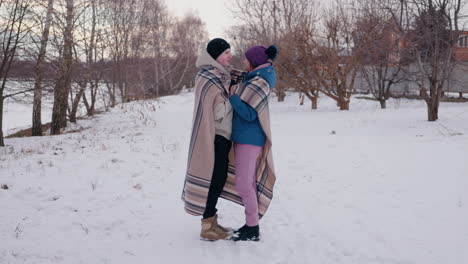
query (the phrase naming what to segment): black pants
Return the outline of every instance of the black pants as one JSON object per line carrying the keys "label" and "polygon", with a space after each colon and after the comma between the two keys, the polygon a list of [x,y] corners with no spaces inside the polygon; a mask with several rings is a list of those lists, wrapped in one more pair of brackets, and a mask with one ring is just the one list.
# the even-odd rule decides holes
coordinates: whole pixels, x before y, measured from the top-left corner
{"label": "black pants", "polygon": [[215,215],[217,211],[216,206],[218,200],[224,187],[227,178],[228,168],[228,164],[229,160],[228,157],[231,146],[231,141],[220,135],[216,135],[214,144],[215,156],[212,178],[208,194],[207,202],[203,218],[207,218],[211,217]]}

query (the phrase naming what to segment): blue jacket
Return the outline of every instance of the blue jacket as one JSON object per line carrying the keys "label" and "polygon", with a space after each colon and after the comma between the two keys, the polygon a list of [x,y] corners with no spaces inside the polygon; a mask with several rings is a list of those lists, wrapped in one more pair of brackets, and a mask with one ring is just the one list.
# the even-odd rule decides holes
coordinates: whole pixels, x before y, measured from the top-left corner
{"label": "blue jacket", "polygon": [[[233,142],[258,146],[264,146],[266,139],[265,133],[264,133],[258,118],[256,110],[240,99],[238,95],[234,93],[229,100],[234,110],[233,119],[231,139]],[[271,89],[276,85],[276,74],[272,65],[247,73],[244,79],[243,84],[247,85],[253,81],[254,77],[258,76],[265,80],[269,85]]]}

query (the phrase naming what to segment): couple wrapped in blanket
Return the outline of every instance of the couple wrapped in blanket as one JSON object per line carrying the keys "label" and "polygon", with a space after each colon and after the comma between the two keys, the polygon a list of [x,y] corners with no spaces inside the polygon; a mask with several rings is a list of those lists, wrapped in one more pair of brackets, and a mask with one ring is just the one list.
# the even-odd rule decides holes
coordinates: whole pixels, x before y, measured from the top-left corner
{"label": "couple wrapped in blanket", "polygon": [[[211,40],[199,56],[196,63],[199,70],[195,78],[195,98],[191,138],[189,148],[187,169],[182,194],[185,210],[192,215],[202,216],[200,238],[207,240],[218,240],[231,239],[235,241],[260,240],[259,220],[266,213],[273,196],[273,189],[276,178],[273,164],[269,106],[268,101],[270,93],[276,82],[276,74],[272,64],[278,53],[276,47],[253,46],[247,50],[243,61],[244,71],[230,68],[232,57],[230,44],[225,40],[218,38]],[[240,228],[235,230],[219,225],[216,206],[219,197],[243,205],[245,209],[245,224]]]}

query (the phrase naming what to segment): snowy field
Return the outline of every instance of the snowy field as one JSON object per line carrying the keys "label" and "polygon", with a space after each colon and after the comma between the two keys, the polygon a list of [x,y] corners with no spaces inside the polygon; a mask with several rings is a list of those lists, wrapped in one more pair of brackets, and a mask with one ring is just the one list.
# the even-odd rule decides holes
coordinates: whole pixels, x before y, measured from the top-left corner
{"label": "snowy field", "polygon": [[[272,102],[271,109],[274,157],[278,179],[271,207],[260,223],[261,242],[199,241],[200,218],[185,214],[180,196],[183,185],[192,115],[193,94],[187,93],[159,100],[126,104],[94,119],[80,121],[68,130],[82,129],[81,132],[52,137],[6,139],[7,147],[0,149],[0,184],[6,184],[10,189],[0,189],[0,264],[33,263],[124,263],[200,263],[213,264],[230,263],[405,264],[468,264],[468,103],[441,103],[439,121],[427,122],[426,105],[423,101],[389,100],[387,110],[381,110],[376,102],[353,99],[350,111],[339,111],[333,101],[323,97],[319,102],[319,110],[312,112],[309,104],[299,107],[297,95],[289,95],[285,103]],[[222,200],[219,205],[220,223],[235,228],[243,225],[243,207]]]}

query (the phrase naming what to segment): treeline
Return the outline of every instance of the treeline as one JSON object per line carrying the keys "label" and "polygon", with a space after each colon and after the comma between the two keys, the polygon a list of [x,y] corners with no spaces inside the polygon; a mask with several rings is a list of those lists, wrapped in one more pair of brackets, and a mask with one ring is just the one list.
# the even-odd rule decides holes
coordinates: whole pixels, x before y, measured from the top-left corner
{"label": "treeline", "polygon": [[[142,58],[137,61],[131,60],[120,62],[126,65],[140,65],[141,67],[137,69],[133,67],[129,67],[127,71],[129,81],[134,83],[138,81],[144,86],[143,90],[143,94],[137,94],[132,98],[128,98],[128,100],[156,97],[154,70],[152,58]],[[174,73],[180,73],[185,71],[180,86],[169,86],[170,82],[165,83],[163,82],[159,84],[158,96],[164,96],[178,93],[184,87],[192,87],[194,79],[197,69],[193,66],[196,58],[194,54],[189,61],[189,67],[185,69],[186,64],[180,64],[173,69]],[[14,80],[27,81],[34,81],[36,76],[35,71],[36,61],[27,60],[13,61],[9,74],[9,78]],[[112,61],[99,61],[93,65],[96,72],[102,73],[100,80],[102,85],[111,84],[113,78],[111,69],[116,68]],[[42,63],[42,70],[43,80],[52,81],[52,82],[58,78],[58,74],[56,66],[58,62],[54,61],[50,61]],[[76,60],[70,73],[74,81],[78,83],[85,81],[86,75],[88,71],[86,64]],[[171,57],[166,59],[172,64],[178,64]],[[143,73],[141,79],[137,77],[139,73]]]}
{"label": "treeline", "polygon": [[[50,134],[59,134],[69,121],[75,122],[79,104],[84,104],[88,115],[94,115],[99,94],[105,94],[110,108],[121,102],[126,102],[142,98],[155,97],[178,92],[185,86],[191,86],[195,70],[194,65],[198,51],[208,39],[204,24],[200,18],[195,15],[189,14],[182,18],[171,16],[163,0],[0,0],[0,40],[2,44],[0,52],[0,128],[2,124],[4,99],[11,97],[19,97],[26,93],[34,93],[32,127],[32,134],[37,136],[44,134],[41,118],[41,104],[46,92],[52,90],[54,101]],[[25,78],[31,80],[31,87],[24,87],[19,90],[7,81],[13,78]],[[53,83],[53,89],[44,90],[45,81]],[[0,145],[4,146],[3,131],[0,135]]]}
{"label": "treeline", "polygon": [[[176,93],[186,86],[191,86],[196,69],[194,65],[198,51],[208,40],[205,26],[199,17],[189,14],[182,18],[174,18],[161,0],[0,0],[0,128],[3,120],[3,102],[7,99],[33,93],[32,135],[42,135],[41,104],[46,93],[52,93],[54,100],[50,134],[59,134],[69,121],[75,122],[79,105],[84,105],[89,116],[95,113],[98,96],[104,96],[108,107],[112,107],[121,102]],[[332,3],[307,0],[233,0],[231,9],[238,22],[228,30],[229,39],[235,51],[240,53],[253,44],[276,44],[281,52],[276,62],[279,81],[275,91],[280,101],[284,99],[286,88],[298,91],[311,100],[313,108],[317,108],[318,97],[324,95],[336,100],[339,109],[348,110],[352,96],[359,89],[367,89],[383,108],[394,87],[409,84],[416,86],[427,105],[429,121],[437,120],[440,97],[456,65],[457,43],[462,32],[461,21],[465,18],[466,0],[336,0]],[[22,76],[30,79],[30,86],[19,90],[7,81],[12,78]],[[1,131],[0,145],[4,144]]]}
{"label": "treeline", "polygon": [[317,109],[317,99],[321,94],[334,99],[341,110],[348,110],[352,95],[358,90],[363,89],[368,90],[384,109],[393,89],[398,86],[416,86],[427,105],[429,122],[437,120],[440,97],[457,63],[456,50],[462,29],[460,25],[465,16],[466,0],[337,0],[330,2],[303,0],[235,0],[232,8],[240,22],[230,30],[230,34],[235,40],[235,46],[241,49],[253,44],[277,44],[280,49],[280,55],[276,63],[279,79],[276,92],[280,101],[284,98],[286,89],[291,88],[302,93],[311,100],[313,109]]}

